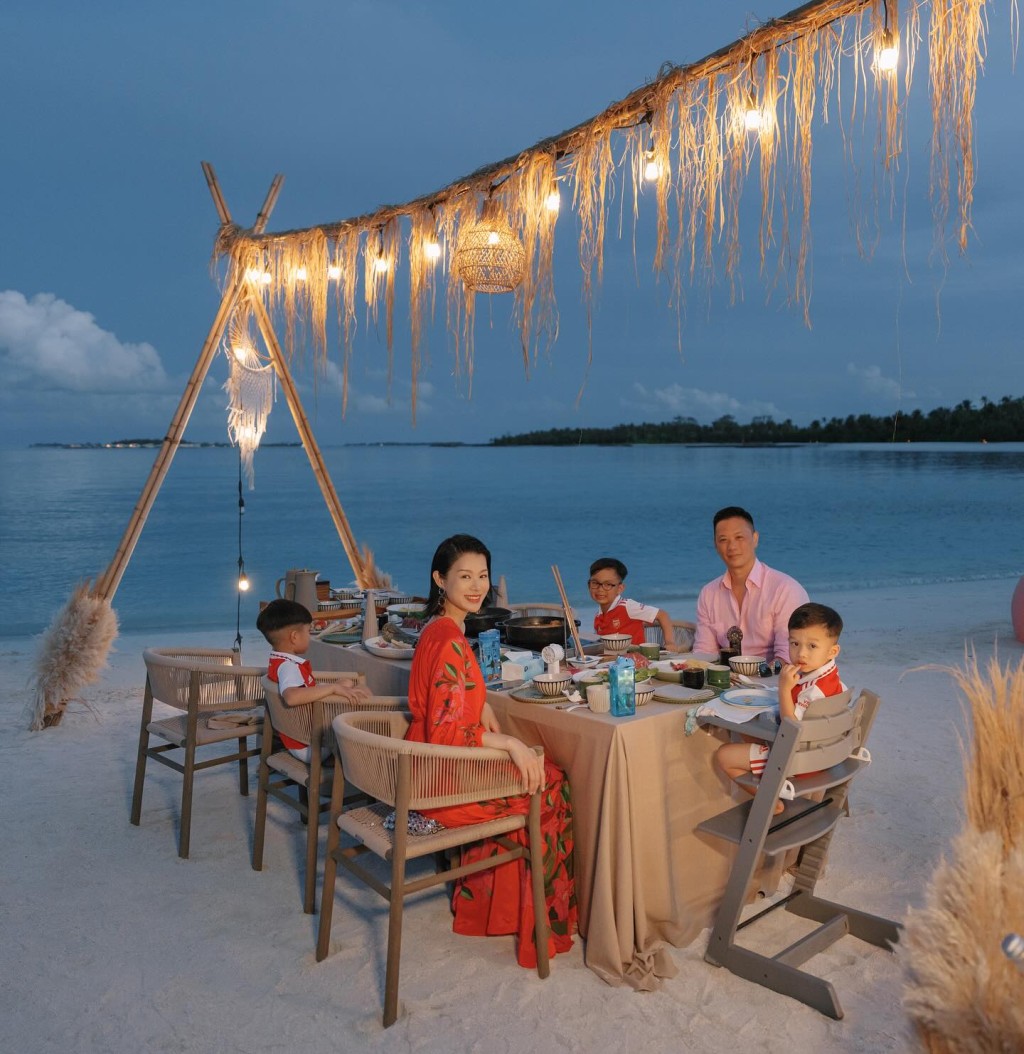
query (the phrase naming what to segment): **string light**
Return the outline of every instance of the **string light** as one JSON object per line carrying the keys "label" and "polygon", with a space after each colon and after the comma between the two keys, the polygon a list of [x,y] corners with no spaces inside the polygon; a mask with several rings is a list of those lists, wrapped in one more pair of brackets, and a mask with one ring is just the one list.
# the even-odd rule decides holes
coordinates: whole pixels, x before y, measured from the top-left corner
{"label": "string light", "polygon": [[295,280],[301,282],[305,282],[308,276],[306,267],[298,267],[294,273]]}
{"label": "string light", "polygon": [[389,271],[392,263],[385,253],[383,234],[383,229],[378,228],[378,233],[376,254],[373,265],[374,271],[378,274],[383,274]]}
{"label": "string light", "polygon": [[243,494],[242,475],[242,458],[241,447],[239,447],[238,472],[238,538],[236,620],[236,635],[233,647],[233,651],[240,653],[242,644],[241,625],[241,598],[250,588],[251,583],[246,573],[242,545],[243,518],[245,510],[245,502]]}
{"label": "string light", "polygon": [[328,279],[334,281],[340,280],[342,272],[340,267],[336,265],[329,266],[327,271]]}
{"label": "string light", "polygon": [[558,190],[557,183],[553,183],[551,188],[544,200],[544,206],[546,210],[551,213],[558,214],[560,207],[560,195]]}
{"label": "string light", "polygon": [[899,49],[890,30],[884,30],[882,41],[876,55],[876,67],[880,72],[891,73],[896,71],[899,58]]}
{"label": "string light", "polygon": [[746,107],[744,114],[744,127],[748,132],[760,131],[764,123],[764,115],[757,102],[756,95],[752,88],[747,91]]}
{"label": "string light", "polygon": [[424,241],[423,252],[426,259],[430,261],[435,261],[439,259],[442,251],[439,241],[435,238]]}
{"label": "string light", "polygon": [[656,182],[661,178],[662,172],[662,167],[656,156],[655,151],[652,149],[645,152],[645,161],[643,173],[645,181],[650,182]]}

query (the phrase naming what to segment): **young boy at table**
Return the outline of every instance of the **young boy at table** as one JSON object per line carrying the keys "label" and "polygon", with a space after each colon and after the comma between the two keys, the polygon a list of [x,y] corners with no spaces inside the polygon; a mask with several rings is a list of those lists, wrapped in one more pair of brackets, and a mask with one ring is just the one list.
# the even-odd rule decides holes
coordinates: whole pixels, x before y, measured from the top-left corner
{"label": "young boy at table", "polygon": [[625,579],[628,573],[626,565],[616,558],[604,557],[595,561],[591,564],[588,585],[591,597],[600,606],[594,620],[594,629],[599,634],[630,634],[633,644],[638,645],[644,642],[646,625],[656,624],[661,628],[665,647],[671,650],[675,646],[673,622],[667,612],[649,605],[645,605],[623,597]]}
{"label": "young boy at table", "polygon": [[[811,701],[843,693],[847,689],[839,675],[835,660],[840,651],[839,639],[843,626],[842,617],[831,607],[812,602],[796,607],[789,619],[789,663],[783,666],[778,683],[779,714],[800,721]],[[745,736],[745,742],[726,744],[718,748],[715,757],[716,765],[729,778],[734,779],[749,771],[759,778],[763,773],[770,749],[767,743]],[[784,807],[781,801],[776,803],[775,814],[781,813]],[[754,790],[746,788],[752,795]]]}
{"label": "young boy at table", "polygon": [[[284,705],[291,707],[305,705],[333,696],[348,695],[354,692],[363,698],[368,694],[365,689],[340,685],[336,683],[317,685],[310,662],[304,656],[309,647],[312,616],[305,606],[293,600],[275,598],[258,615],[255,625],[272,647],[268,662],[267,678],[277,686]],[[279,733],[283,745],[298,759],[308,763],[311,759],[309,745]],[[325,758],[331,750],[325,747]]]}

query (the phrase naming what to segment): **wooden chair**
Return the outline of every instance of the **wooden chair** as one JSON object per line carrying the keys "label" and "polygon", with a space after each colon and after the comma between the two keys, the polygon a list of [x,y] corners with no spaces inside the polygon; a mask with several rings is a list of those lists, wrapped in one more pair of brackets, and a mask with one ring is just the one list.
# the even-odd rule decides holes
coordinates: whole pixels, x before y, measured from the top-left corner
{"label": "wooden chair", "polygon": [[[754,799],[700,823],[698,830],[739,845],[704,959],[740,976],[798,1000],[837,1020],[844,1015],[832,984],[798,967],[848,933],[872,944],[891,949],[898,939],[900,926],[896,922],[822,899],[813,893],[822,871],[833,831],[843,812],[850,781],[870,764],[870,755],[864,747],[879,704],[876,694],[864,690],[855,701],[850,692],[811,703],[800,722],[784,718],[779,727],[763,716],[739,726],[715,717],[703,720],[716,725],[774,741],[762,778],[746,777],[748,786],[757,786]],[[740,924],[740,916],[761,855],[773,856],[800,847],[792,893]],[[771,957],[737,945],[736,932],[781,907],[796,915],[821,925]],[[779,816],[772,813],[781,795],[785,808]]]}
{"label": "wooden chair", "polygon": [[[390,904],[383,1021],[386,1028],[396,1021],[404,897],[422,890],[523,857],[534,862],[531,871],[539,977],[549,976],[548,931],[544,899],[539,791],[531,797],[528,816],[505,816],[474,825],[449,828],[428,836],[408,834],[409,811],[457,805],[522,794],[520,774],[505,751],[483,748],[451,747],[405,741],[409,714],[361,712],[340,715],[333,720],[337,756],[332,787],[331,814],[316,953],[317,962],[328,955],[334,897],[326,892],[334,889],[338,863],[378,893]],[[407,861],[433,855],[436,860],[448,850],[487,838],[495,839],[503,849],[495,856],[410,879],[406,874]],[[391,864],[390,886],[384,883],[357,861],[368,850]],[[343,792],[346,781],[377,800],[375,804],[354,808],[344,807]],[[504,836],[525,827],[528,832],[528,849]],[[394,809],[395,831],[384,830],[383,820]],[[341,833],[351,837],[355,845],[341,846]]]}
{"label": "wooden chair", "polygon": [[[328,809],[331,786],[333,749],[325,766],[323,759],[324,748],[330,741],[332,719],[339,714],[355,710],[390,710],[407,708],[407,696],[369,696],[360,702],[321,700],[305,706],[289,707],[282,700],[275,683],[263,677],[266,711],[258,780],[257,801],[251,867],[262,872],[268,797],[273,797],[296,810],[307,828],[303,909],[308,915],[315,912],[315,894],[320,813]],[[360,673],[318,670],[315,674],[317,684],[332,683],[342,686],[365,685],[365,675]],[[310,761],[302,761],[281,745],[279,737],[282,733],[292,739],[307,744],[310,750]],[[310,808],[311,795],[316,805]]]}
{"label": "wooden chair", "polygon": [[[680,643],[684,652],[691,651],[695,638],[696,626],[694,622],[682,620],[672,620],[672,624],[676,641]],[[654,643],[664,646],[664,635],[660,626],[655,623],[647,626],[645,630],[645,642]]]}
{"label": "wooden chair", "polygon": [[[261,733],[262,717],[256,716],[236,727],[209,728],[209,718],[249,710],[263,703],[264,696],[261,678],[266,668],[238,666],[238,654],[228,649],[147,649],[143,655],[147,670],[130,820],[133,825],[139,826],[147,759],[152,759],[183,774],[180,820],[179,857],[189,856],[194,774],[203,769],[237,761],[239,766],[239,792],[248,795],[248,758],[258,755],[260,748],[248,746],[248,737]],[[237,751],[196,760],[197,749],[237,739]],[[154,699],[178,710],[180,714],[166,719],[152,720]],[[151,735],[165,741],[160,746],[150,746]],[[182,760],[168,754],[177,750],[185,752]]]}

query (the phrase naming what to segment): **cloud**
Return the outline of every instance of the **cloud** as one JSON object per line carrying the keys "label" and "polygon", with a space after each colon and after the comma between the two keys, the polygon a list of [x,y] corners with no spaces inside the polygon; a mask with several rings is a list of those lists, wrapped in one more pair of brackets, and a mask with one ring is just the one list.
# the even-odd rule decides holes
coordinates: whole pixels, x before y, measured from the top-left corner
{"label": "cloud", "polygon": [[[653,403],[655,407],[670,412],[675,416],[693,417],[700,421],[708,421],[729,414],[742,422],[759,416],[783,417],[781,411],[772,403],[755,400],[743,401],[725,393],[704,391],[696,388],[687,388],[676,383],[661,389],[649,390],[638,382],[633,385],[633,392],[649,412]],[[624,400],[624,405],[637,406],[636,400]]]}
{"label": "cloud", "polygon": [[20,291],[0,291],[0,366],[9,385],[29,390],[68,391],[81,393],[150,392],[166,387],[168,380],[156,349],[147,343],[135,344],[120,342],[114,334],[99,327],[93,315],[77,309],[50,293],[38,293],[28,300]]}
{"label": "cloud", "polygon": [[[348,386],[348,411],[371,416],[404,415],[407,419],[411,413],[411,383],[407,380],[396,376],[392,381],[390,399],[387,390],[387,374],[382,371],[369,371],[361,375],[363,381],[376,382],[376,390],[367,390],[354,382],[350,374]],[[431,400],[435,393],[435,387],[431,382],[421,379],[417,383],[417,417],[432,412]],[[342,369],[329,359],[325,365],[322,380],[323,385],[341,394],[342,388]]]}
{"label": "cloud", "polygon": [[870,394],[893,400],[916,398],[915,392],[903,389],[899,381],[883,376],[880,366],[872,365],[861,368],[852,363],[847,363],[847,374],[860,382],[861,389]]}

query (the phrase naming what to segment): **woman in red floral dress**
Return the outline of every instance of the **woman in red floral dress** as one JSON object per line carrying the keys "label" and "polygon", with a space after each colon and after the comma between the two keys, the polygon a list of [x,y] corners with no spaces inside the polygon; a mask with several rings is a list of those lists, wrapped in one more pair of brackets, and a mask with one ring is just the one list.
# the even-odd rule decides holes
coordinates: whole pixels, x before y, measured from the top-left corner
{"label": "woman in red floral dress", "polygon": [[[544,846],[545,898],[550,928],[549,955],[569,950],[576,927],[576,903],[571,861],[573,845],[569,789],[562,770],[514,737],[503,734],[487,699],[482,674],[464,633],[465,615],[479,610],[490,593],[490,553],[481,541],[467,535],[456,535],[443,541],[433,557],[427,615],[431,618],[418,643],[412,665],[409,696],[412,719],[406,739],[456,746],[481,746],[506,750],[522,774],[526,795],[423,811],[427,816],[449,827],[475,823],[510,813],[527,814],[530,794],[542,787],[541,824]],[[518,963],[529,968],[536,965],[533,910],[528,865],[521,859],[458,880],[453,899],[455,932],[471,935],[516,934]],[[466,863],[497,853],[498,845],[489,840],[462,852]],[[521,829],[511,836],[526,845],[527,833]]]}

